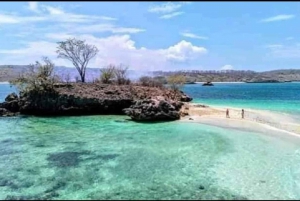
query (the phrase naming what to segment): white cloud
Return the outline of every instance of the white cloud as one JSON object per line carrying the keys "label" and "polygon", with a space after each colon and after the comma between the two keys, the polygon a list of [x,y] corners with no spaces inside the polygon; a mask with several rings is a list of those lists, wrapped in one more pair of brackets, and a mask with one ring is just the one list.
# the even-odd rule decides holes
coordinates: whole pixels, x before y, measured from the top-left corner
{"label": "white cloud", "polygon": [[47,6],[43,5],[43,7],[50,15],[48,19],[48,20],[64,22],[82,23],[87,22],[91,22],[99,20],[116,20],[116,18],[109,17],[105,16],[84,15],[70,13],[66,12],[60,8],[49,6]]}
{"label": "white cloud", "polygon": [[169,19],[183,14],[185,12],[175,12],[173,13],[167,14],[160,17],[162,19]]}
{"label": "white cloud", "polygon": [[180,34],[185,37],[199,39],[206,40],[209,38],[207,37],[201,36],[191,33],[187,32],[184,32]]}
{"label": "white cloud", "polygon": [[174,17],[177,16],[184,14],[184,12],[182,11],[178,11],[184,6],[182,5],[187,5],[193,3],[191,2],[180,2],[176,3],[168,2],[163,4],[149,7],[148,12],[160,14],[164,14],[161,16],[160,15],[160,19],[169,19]]}
{"label": "white cloud", "polygon": [[272,17],[261,20],[261,22],[271,22],[278,21],[287,20],[291,19],[295,17],[295,15],[287,15],[281,14],[283,15],[279,15]]}
{"label": "white cloud", "polygon": [[39,12],[38,7],[38,2],[28,2],[28,9],[34,12]]}
{"label": "white cloud", "polygon": [[272,45],[267,45],[264,47],[269,48],[280,48],[284,46],[280,44],[270,44]]}
{"label": "white cloud", "polygon": [[166,58],[170,60],[181,61],[186,61],[194,58],[207,53],[207,51],[205,48],[192,45],[193,44],[182,39],[182,41],[173,46],[172,46],[165,50],[161,50],[166,57]]}
{"label": "white cloud", "polygon": [[[179,42],[176,44],[167,48],[161,49],[148,49],[144,47],[139,48],[135,46],[135,41],[132,40],[129,35],[116,35],[104,38],[98,38],[92,35],[77,35],[76,37],[96,46],[99,50],[99,52],[93,61],[90,62],[89,67],[102,67],[111,63],[117,64],[122,63],[130,66],[130,69],[143,70],[155,70],[164,69],[169,70],[176,69],[176,62],[181,65],[181,64],[192,65],[194,61],[198,61],[203,55],[207,53],[207,50],[203,47],[196,46],[191,43],[184,40]],[[0,54],[6,59],[0,61],[2,64],[7,63],[8,60],[18,62],[14,64],[28,64],[40,59],[43,56],[47,56],[54,61],[56,65],[72,66],[73,65],[64,60],[58,59],[55,52],[57,44],[53,42],[43,41],[33,42],[27,43],[25,48],[10,50],[0,50]],[[65,39],[74,35],[64,34],[60,34],[60,39]],[[56,37],[58,40],[59,33]],[[52,35],[53,39],[55,35]]]}
{"label": "white cloud", "polygon": [[274,58],[300,58],[300,44],[295,44],[293,45],[273,45],[267,47],[269,50],[270,51],[266,54]]}
{"label": "white cloud", "polygon": [[156,13],[168,13],[173,12],[181,8],[182,6],[182,4],[180,3],[176,3],[169,2],[159,5],[155,6],[151,6],[148,10],[149,12]]}
{"label": "white cloud", "polygon": [[117,25],[109,24],[91,24],[93,25],[88,25],[71,27],[69,28],[73,31],[71,32],[82,33],[98,33],[103,32],[120,33],[136,33],[143,32],[146,30],[144,29],[138,28],[120,27],[115,26]]}
{"label": "white cloud", "polygon": [[21,16],[6,14],[0,14],[0,24],[15,24],[22,23],[33,22],[42,21],[46,19],[45,17],[39,16]]}
{"label": "white cloud", "polygon": [[60,8],[49,6],[44,5],[40,5],[40,6],[36,3],[31,2],[30,4],[29,2],[29,9],[35,12],[39,11],[43,11],[42,14],[30,16],[21,16],[13,14],[0,14],[0,24],[11,24],[24,23],[42,21],[69,23],[79,23],[94,22],[100,20],[113,21],[117,20],[116,18],[104,16],[84,15],[76,14],[67,12]]}
{"label": "white cloud", "polygon": [[221,67],[221,70],[233,70],[233,66],[231,65],[223,65],[225,66]]}
{"label": "white cloud", "polygon": [[48,11],[50,15],[62,15],[66,13],[62,10],[62,9],[50,6],[47,6],[43,5],[43,8]]}

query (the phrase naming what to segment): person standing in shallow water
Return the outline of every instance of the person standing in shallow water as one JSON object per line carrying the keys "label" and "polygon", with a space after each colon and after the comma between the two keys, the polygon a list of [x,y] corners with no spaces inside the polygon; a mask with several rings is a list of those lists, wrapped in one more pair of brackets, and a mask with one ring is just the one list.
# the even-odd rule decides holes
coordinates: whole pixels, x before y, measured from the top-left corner
{"label": "person standing in shallow water", "polygon": [[226,118],[230,118],[229,115],[229,110],[227,108],[226,113]]}
{"label": "person standing in shallow water", "polygon": [[244,118],[244,109],[242,109],[242,114],[241,112],[242,118],[243,120]]}

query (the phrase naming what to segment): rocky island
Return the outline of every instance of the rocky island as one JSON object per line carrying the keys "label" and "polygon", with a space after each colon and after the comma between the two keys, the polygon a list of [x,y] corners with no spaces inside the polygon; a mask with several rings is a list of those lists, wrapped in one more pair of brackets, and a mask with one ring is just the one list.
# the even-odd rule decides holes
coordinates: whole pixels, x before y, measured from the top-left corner
{"label": "rocky island", "polygon": [[126,85],[119,85],[95,83],[56,83],[53,90],[45,91],[31,91],[18,95],[14,93],[7,96],[4,102],[0,104],[0,116],[11,116],[21,114],[25,115],[48,116],[77,115],[99,115],[116,114],[120,115],[125,114],[129,115],[133,120],[140,121],[167,120],[175,120],[180,118],[180,110],[183,103],[193,100],[181,91],[175,91],[165,88],[150,87],[140,86],[136,84]]}
{"label": "rocky island", "polygon": [[23,69],[10,83],[18,88],[19,95],[14,93],[8,95],[3,103],[0,103],[0,116],[28,115],[45,116],[80,115],[105,115],[112,114],[122,115],[126,114],[136,121],[158,121],[175,120],[179,119],[181,114],[180,110],[184,102],[188,102],[193,100],[178,89],[186,81],[184,77],[176,75],[169,78],[168,83],[171,88],[167,88],[161,80],[145,76],[141,77],[139,81],[134,83],[128,78],[128,66],[116,66],[111,64],[104,68],[100,69],[100,76],[91,82],[87,82],[86,78],[87,66],[89,62],[98,52],[97,46],[86,44],[85,41],[70,38],[65,41],[59,42],[57,48],[58,58],[66,59],[72,62],[78,74],[75,82],[70,82],[70,75],[64,76],[55,72],[55,65],[46,57],[42,58],[45,65],[37,61],[35,65],[30,65]]}

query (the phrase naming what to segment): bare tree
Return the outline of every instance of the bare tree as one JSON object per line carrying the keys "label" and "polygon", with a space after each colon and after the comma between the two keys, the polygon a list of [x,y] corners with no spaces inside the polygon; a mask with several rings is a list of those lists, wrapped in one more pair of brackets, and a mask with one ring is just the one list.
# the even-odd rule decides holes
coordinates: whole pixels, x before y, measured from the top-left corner
{"label": "bare tree", "polygon": [[71,80],[71,78],[70,73],[68,73],[63,77],[65,78],[65,82],[69,84]]}
{"label": "bare tree", "polygon": [[89,62],[98,52],[97,46],[86,44],[85,41],[74,39],[67,39],[66,41],[58,42],[59,46],[57,48],[58,58],[61,58],[66,59],[72,62],[72,63],[76,68],[79,73],[82,82],[85,82],[85,75],[87,66]]}
{"label": "bare tree", "polygon": [[128,69],[128,67],[126,67],[121,64],[120,63],[119,68],[118,66],[115,70],[115,74],[117,81],[117,82],[119,85],[126,84],[130,81],[129,80],[127,77]]}

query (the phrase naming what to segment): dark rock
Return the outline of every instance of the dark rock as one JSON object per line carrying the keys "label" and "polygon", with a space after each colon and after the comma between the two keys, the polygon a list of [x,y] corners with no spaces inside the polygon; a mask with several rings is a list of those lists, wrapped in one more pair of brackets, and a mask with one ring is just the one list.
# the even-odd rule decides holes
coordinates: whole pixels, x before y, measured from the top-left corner
{"label": "dark rock", "polygon": [[204,190],[206,188],[202,185],[200,185],[199,188],[200,190]]}
{"label": "dark rock", "polygon": [[160,97],[155,98],[157,99],[144,100],[140,100],[135,102],[136,103],[129,108],[123,110],[129,116],[130,116],[132,120],[139,121],[161,121],[178,120],[180,117],[180,109],[183,104],[183,103],[176,101],[170,101],[164,100]]}
{"label": "dark rock", "polygon": [[210,106],[198,104],[193,106],[196,107],[208,108]]}
{"label": "dark rock", "polygon": [[8,110],[4,108],[0,108],[0,116],[3,116],[9,113],[9,111]]}
{"label": "dark rock", "polygon": [[195,120],[193,118],[189,118],[189,120]]}
{"label": "dark rock", "polygon": [[6,102],[15,101],[13,100],[18,100],[18,97],[16,93],[12,93],[8,95],[5,99]]}
{"label": "dark rock", "polygon": [[215,86],[210,82],[206,82],[201,85],[203,86]]}
{"label": "dark rock", "polygon": [[14,113],[19,111],[19,104],[18,100],[11,100],[13,101],[5,102],[2,104],[2,107],[8,110],[13,113]]}

